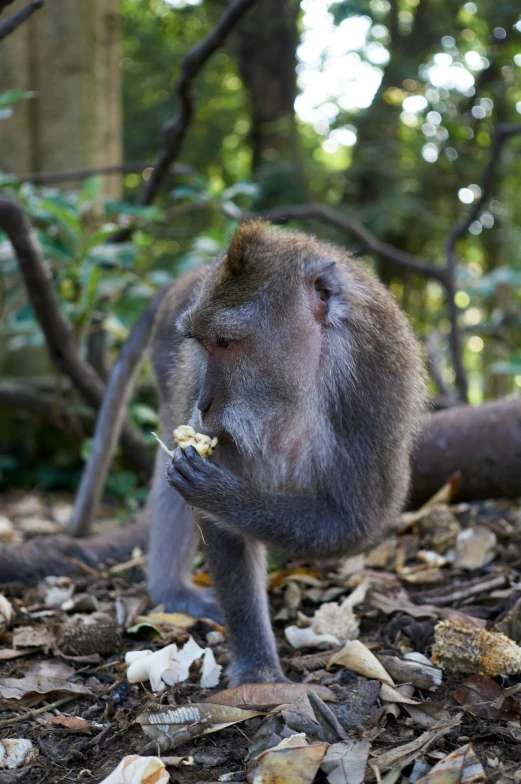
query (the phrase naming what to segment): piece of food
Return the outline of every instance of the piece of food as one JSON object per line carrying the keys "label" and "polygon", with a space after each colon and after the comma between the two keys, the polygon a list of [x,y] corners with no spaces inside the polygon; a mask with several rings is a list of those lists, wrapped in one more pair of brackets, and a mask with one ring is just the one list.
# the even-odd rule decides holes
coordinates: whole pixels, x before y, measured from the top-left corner
{"label": "piece of food", "polygon": [[[185,448],[190,445],[194,447],[201,457],[208,458],[213,452],[218,441],[217,437],[211,438],[206,435],[198,433],[190,426],[179,426],[173,433],[174,439],[181,448]],[[156,433],[152,432],[152,434],[156,439],[163,450],[171,457],[173,457],[174,452],[167,447],[162,440],[158,437]]]}
{"label": "piece of food", "polygon": [[491,677],[521,673],[521,648],[505,635],[488,631],[454,621],[439,621],[435,628],[435,638],[432,659],[433,663],[442,669],[454,672],[482,674]]}
{"label": "piece of food", "polygon": [[201,456],[207,458],[212,454],[218,441],[217,437],[211,438],[209,436],[195,432],[193,428],[187,425],[176,428],[173,432],[174,438],[181,448],[185,448],[191,444]]}

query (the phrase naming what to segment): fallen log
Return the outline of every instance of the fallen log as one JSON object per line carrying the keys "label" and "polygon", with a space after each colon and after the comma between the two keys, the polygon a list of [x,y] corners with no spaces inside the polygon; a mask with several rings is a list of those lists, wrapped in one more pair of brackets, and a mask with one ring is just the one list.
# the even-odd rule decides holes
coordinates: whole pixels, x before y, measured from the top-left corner
{"label": "fallen log", "polygon": [[143,514],[139,522],[129,524],[106,533],[81,539],[63,535],[34,538],[21,545],[0,544],[0,583],[13,581],[29,583],[48,575],[73,576],[85,575],[85,569],[80,568],[82,563],[94,570],[109,563],[119,563],[129,558],[135,547],[146,548],[148,536],[148,523]]}
{"label": "fallen log", "polygon": [[[434,495],[450,476],[457,472],[461,473],[461,488],[455,500],[477,500],[491,498],[510,498],[521,497],[521,397],[513,397],[475,407],[459,406],[430,415],[427,419],[412,459],[412,488],[411,507],[416,508]],[[124,561],[136,546],[147,547],[148,525],[143,514],[140,521],[101,535],[75,539],[66,535],[36,538],[18,546],[0,545],[0,582],[16,581],[29,582],[47,575],[62,575],[75,576],[82,573],[80,562],[94,569],[110,561]]]}
{"label": "fallen log", "polygon": [[455,501],[472,501],[490,498],[512,498],[521,497],[521,397],[517,396],[491,402],[475,407],[463,405],[441,411],[428,417],[412,458],[412,486],[411,507],[416,508],[427,500],[444,484],[448,477],[457,472],[461,472],[461,487]]}

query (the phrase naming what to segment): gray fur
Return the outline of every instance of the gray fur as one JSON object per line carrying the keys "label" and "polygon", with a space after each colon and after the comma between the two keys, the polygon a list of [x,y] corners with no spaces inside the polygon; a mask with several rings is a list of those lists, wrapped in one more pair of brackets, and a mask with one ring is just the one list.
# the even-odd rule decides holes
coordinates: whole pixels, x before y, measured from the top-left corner
{"label": "gray fur", "polygon": [[150,589],[154,598],[172,609],[192,609],[196,615],[217,615],[211,599],[190,586],[189,568],[196,542],[183,499],[192,510],[207,542],[207,554],[216,587],[216,595],[229,633],[232,656],[231,679],[233,683],[283,679],[269,620],[265,583],[264,545],[272,545],[299,556],[330,556],[356,553],[400,512],[408,489],[410,449],[423,414],[425,398],[424,372],[418,345],[407,320],[390,294],[359,262],[340,249],[302,234],[279,233],[258,222],[241,226],[225,256],[203,274],[179,281],[172,296],[175,301],[157,328],[153,359],[161,394],[164,440],[172,442],[171,432],[177,425],[189,423],[197,430],[219,436],[220,444],[211,460],[203,460],[193,448],[177,449],[171,462],[159,457],[151,499],[154,526],[151,544]]}

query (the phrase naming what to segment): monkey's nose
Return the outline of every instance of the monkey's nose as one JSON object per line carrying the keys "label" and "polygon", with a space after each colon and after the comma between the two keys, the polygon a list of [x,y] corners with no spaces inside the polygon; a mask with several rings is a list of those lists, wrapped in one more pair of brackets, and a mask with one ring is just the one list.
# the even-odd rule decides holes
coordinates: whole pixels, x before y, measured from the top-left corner
{"label": "monkey's nose", "polygon": [[199,399],[197,404],[200,411],[203,415],[208,412],[213,402],[214,398],[212,394],[206,393],[208,394],[202,394]]}

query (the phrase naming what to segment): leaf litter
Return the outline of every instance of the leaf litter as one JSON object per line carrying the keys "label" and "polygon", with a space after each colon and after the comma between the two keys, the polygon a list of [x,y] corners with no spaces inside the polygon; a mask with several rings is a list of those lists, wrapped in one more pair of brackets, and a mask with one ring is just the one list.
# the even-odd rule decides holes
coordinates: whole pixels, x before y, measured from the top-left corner
{"label": "leaf litter", "polygon": [[[54,576],[31,585],[12,583],[0,585],[0,771],[42,784],[85,781],[131,784],[213,781],[354,784],[470,784],[521,783],[521,561],[521,509],[508,501],[453,504],[454,480],[421,510],[404,514],[385,541],[360,555],[326,563],[284,562],[269,577],[270,600],[283,668],[293,683],[259,684],[227,688],[225,669],[229,659],[225,629],[212,621],[152,606],[145,589],[145,553],[137,552],[124,564],[108,563],[74,578]],[[70,511],[70,504],[34,495],[18,501],[0,501],[0,532],[9,543],[52,534]],[[211,581],[202,566],[195,578],[203,588]]]}

